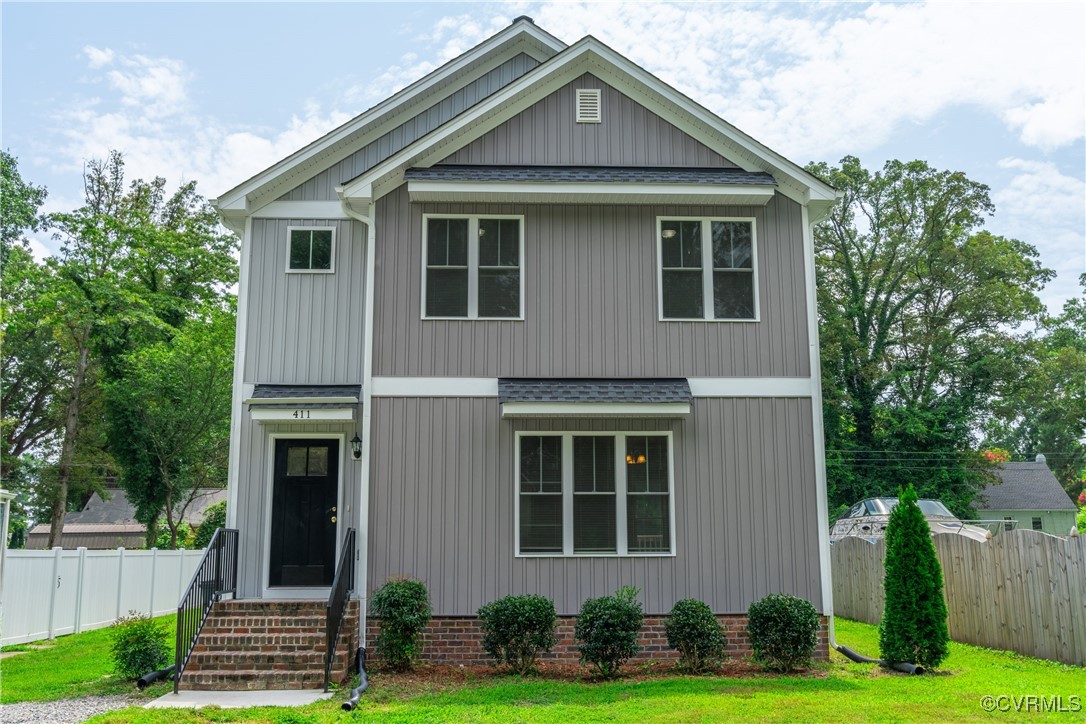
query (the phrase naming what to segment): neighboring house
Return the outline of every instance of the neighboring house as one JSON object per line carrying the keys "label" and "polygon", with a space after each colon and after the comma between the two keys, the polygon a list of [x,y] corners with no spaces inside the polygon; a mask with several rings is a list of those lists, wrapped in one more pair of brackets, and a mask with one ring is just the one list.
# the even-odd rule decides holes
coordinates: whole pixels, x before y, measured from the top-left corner
{"label": "neighboring house", "polygon": [[[95,491],[81,511],[66,513],[64,520],[64,527],[59,545],[64,548],[112,549],[120,547],[131,548],[145,548],[147,528],[136,520],[135,506],[128,501],[125,490],[114,487],[108,487],[103,490],[104,496]],[[186,509],[182,520],[193,527],[199,525],[208,506],[226,499],[226,489],[200,489]],[[26,549],[43,549],[47,546],[50,526],[47,522],[33,527],[27,536]]]}
{"label": "neighboring house", "polygon": [[1008,462],[998,465],[994,471],[999,481],[989,484],[980,495],[975,505],[978,517],[987,520],[1005,520],[1008,527],[1037,530],[1054,535],[1068,535],[1075,526],[1077,507],[1047,465],[1044,455],[1037,455],[1035,462]]}
{"label": "neighboring house", "polygon": [[[510,27],[214,201],[224,221],[242,236],[228,524],[240,531],[240,601],[215,606],[253,616],[262,601],[298,599],[301,612],[322,611],[347,529],[357,529],[357,591],[363,622],[368,596],[391,577],[418,577],[430,590],[434,619],[425,656],[442,661],[481,660],[474,617],[479,606],[508,594],[539,593],[554,599],[564,640],[583,601],[634,584],[649,617],[665,615],[679,598],[701,598],[722,618],[742,623],[750,603],[770,593],[794,593],[831,614],[812,227],[835,204],[835,190],[590,36],[568,46],[521,17]],[[204,659],[182,677],[183,686],[273,686],[270,672],[200,677],[214,666]],[[576,653],[562,643],[556,657],[574,662]],[[728,634],[742,651],[741,626]]]}

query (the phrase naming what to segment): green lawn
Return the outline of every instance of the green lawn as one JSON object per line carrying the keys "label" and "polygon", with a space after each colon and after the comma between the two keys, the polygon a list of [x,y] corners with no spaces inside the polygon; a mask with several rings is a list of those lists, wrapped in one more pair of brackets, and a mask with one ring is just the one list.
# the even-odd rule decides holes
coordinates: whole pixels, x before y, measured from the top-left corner
{"label": "green lawn", "polygon": [[[4,646],[4,651],[26,651],[30,652],[0,660],[0,705],[24,701],[42,701],[96,695],[128,693],[137,691],[134,683],[123,680],[113,674],[110,656],[110,628],[103,628],[79,634],[59,637],[53,642],[38,642],[27,645]],[[170,656],[173,657],[173,636],[176,614],[157,619],[170,634],[169,641]],[[146,695],[160,695],[168,690],[164,684],[147,689]]]}
{"label": "green lawn", "polygon": [[[396,721],[610,721],[713,721],[727,719],[852,721],[856,719],[902,721],[1018,719],[1056,719],[1082,722],[1086,713],[985,712],[980,704],[983,696],[1062,696],[1066,706],[1075,695],[1086,705],[1086,673],[1081,669],[953,643],[950,657],[938,674],[912,677],[886,672],[875,666],[854,664],[834,653],[832,662],[800,677],[735,676],[673,677],[651,675],[644,680],[604,683],[485,677],[465,683],[418,681],[376,673],[358,711],[350,716],[337,708],[346,691],[332,701],[295,709],[260,708],[243,710],[151,711],[135,707],[91,719],[96,723],[248,721],[293,723],[335,721],[354,716]],[[37,657],[54,651],[27,654],[3,661],[4,684],[30,676],[40,682],[27,688],[57,699],[59,695],[44,678],[60,676]],[[869,655],[877,653],[877,632],[874,626],[837,619],[837,641]],[[116,684],[77,684],[74,674],[65,676],[66,696],[119,689]],[[95,680],[107,672],[108,664],[95,653],[98,668],[80,665],[83,680]],[[18,674],[7,664],[24,658]],[[6,684],[3,701],[10,701]],[[86,658],[88,647],[78,645]],[[96,632],[71,639],[101,635]]]}

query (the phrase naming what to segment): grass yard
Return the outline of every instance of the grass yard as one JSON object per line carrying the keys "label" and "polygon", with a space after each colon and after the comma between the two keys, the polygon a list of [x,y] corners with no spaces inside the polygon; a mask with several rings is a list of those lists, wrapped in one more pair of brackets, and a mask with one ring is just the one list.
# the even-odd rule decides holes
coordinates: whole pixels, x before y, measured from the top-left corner
{"label": "grass yard", "polygon": [[[60,637],[53,642],[40,642],[3,647],[3,652],[20,651],[28,652],[0,659],[0,705],[26,701],[42,701],[99,695],[120,694],[137,692],[134,683],[123,680],[113,674],[110,653],[110,630],[108,627],[79,634]],[[176,615],[169,615],[157,619],[167,631],[174,632]],[[158,696],[169,689],[161,683],[143,693],[148,696]],[[173,635],[169,638],[171,658],[173,654]]]}
{"label": "grass yard", "polygon": [[[98,724],[137,722],[180,724],[188,722],[246,721],[291,723],[340,721],[354,716],[403,722],[460,720],[485,722],[546,721],[713,721],[725,719],[852,721],[859,719],[903,721],[1021,719],[1083,721],[1086,709],[1077,713],[985,712],[980,699],[985,696],[1062,696],[1065,707],[1075,695],[1086,705],[1086,677],[1082,669],[959,644],[951,644],[951,655],[941,672],[916,678],[882,671],[878,666],[853,664],[834,652],[832,662],[801,676],[671,676],[665,672],[636,669],[629,680],[603,683],[549,677],[459,676],[404,676],[375,672],[359,709],[350,715],[337,708],[347,692],[330,701],[295,709],[260,708],[241,710],[206,709],[195,711],[127,709],[91,719]],[[3,661],[4,683],[28,677],[43,680],[26,688],[58,699],[57,682],[50,684],[43,679],[60,675],[42,660],[30,661],[52,651],[27,654]],[[79,665],[84,683],[65,673],[65,696],[120,690],[116,682],[104,684],[98,680],[108,671],[108,660],[93,654],[97,665]],[[869,655],[877,654],[877,630],[873,626],[837,619],[837,641]],[[18,659],[25,659],[18,674],[7,666]],[[93,658],[81,643],[82,656]],[[6,686],[3,701],[9,701]]]}

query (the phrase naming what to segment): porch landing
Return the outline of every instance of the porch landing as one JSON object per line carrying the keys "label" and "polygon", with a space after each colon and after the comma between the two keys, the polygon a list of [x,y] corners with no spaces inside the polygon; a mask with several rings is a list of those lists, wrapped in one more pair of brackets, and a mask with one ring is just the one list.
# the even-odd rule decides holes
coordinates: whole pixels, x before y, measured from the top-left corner
{"label": "porch landing", "polygon": [[334,693],[310,689],[304,690],[248,691],[182,691],[177,694],[169,693],[144,705],[147,709],[168,708],[200,708],[208,706],[215,706],[221,708],[243,708],[273,706],[287,707],[300,706],[331,698]]}
{"label": "porch landing", "polygon": [[[251,600],[221,600],[212,607],[179,682],[179,690],[225,692],[282,690],[319,690],[323,688],[326,641],[326,600]],[[333,660],[331,682],[342,683],[348,681],[351,663],[358,645],[358,601],[350,601],[348,606]]]}

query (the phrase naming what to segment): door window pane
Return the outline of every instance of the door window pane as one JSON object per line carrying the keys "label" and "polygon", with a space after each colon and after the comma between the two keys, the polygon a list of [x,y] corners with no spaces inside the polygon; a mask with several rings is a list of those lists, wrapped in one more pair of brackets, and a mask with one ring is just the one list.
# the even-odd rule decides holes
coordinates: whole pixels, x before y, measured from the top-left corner
{"label": "door window pane", "polygon": [[287,450],[287,476],[305,476],[307,473],[307,447],[289,447]]}
{"label": "door window pane", "polygon": [[328,474],[328,447],[323,446],[319,447],[308,447],[308,463],[307,468],[309,476],[324,476]]}

